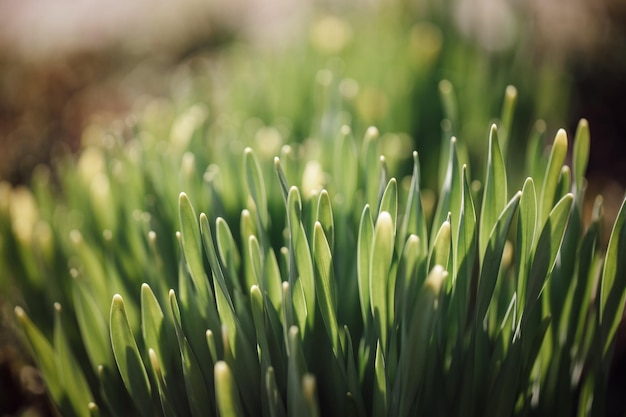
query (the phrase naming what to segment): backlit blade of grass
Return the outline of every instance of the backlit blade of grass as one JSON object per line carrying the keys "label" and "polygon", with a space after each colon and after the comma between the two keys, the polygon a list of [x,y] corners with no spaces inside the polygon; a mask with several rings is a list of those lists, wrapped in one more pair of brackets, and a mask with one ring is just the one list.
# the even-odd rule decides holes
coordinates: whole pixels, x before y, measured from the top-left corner
{"label": "backlit blade of grass", "polygon": [[217,405],[217,407],[220,417],[238,417],[244,415],[237,384],[227,363],[223,361],[220,361],[215,364],[214,370],[215,384],[215,394]]}
{"label": "backlit blade of grass", "polygon": [[214,416],[213,409],[211,402],[212,398],[207,391],[208,382],[204,378],[201,371],[201,367],[188,341],[183,332],[181,321],[181,315],[174,291],[170,291],[169,296],[170,306],[174,319],[176,334],[179,346],[179,355],[182,365],[185,387],[191,413],[193,417],[208,416]]}
{"label": "backlit blade of grass", "polygon": [[389,275],[393,259],[394,247],[394,236],[393,221],[391,215],[387,212],[383,211],[379,215],[374,229],[374,233],[370,258],[370,277],[369,281],[370,293],[370,306],[377,332],[380,338],[382,352],[386,354],[389,330],[388,296],[389,286]]}
{"label": "backlit blade of grass", "polygon": [[506,204],[507,198],[507,180],[506,171],[502,154],[499,145],[497,129],[495,125],[492,125],[489,137],[489,146],[487,166],[487,170],[485,178],[480,216],[479,239],[479,256],[481,268],[483,264],[486,253],[491,236],[491,232]]}
{"label": "backlit blade of grass", "polygon": [[115,295],[112,300],[110,319],[110,333],[114,356],[119,370],[125,385],[139,412],[146,417],[153,415],[153,410],[151,398],[151,388],[147,373],[145,368],[134,337],[129,325],[124,306],[124,301],[120,295]]}
{"label": "backlit blade of grass", "polygon": [[535,234],[537,220],[537,203],[533,178],[527,178],[523,186],[520,201],[519,213],[517,223],[517,243],[516,247],[517,285],[517,312],[518,318],[522,313],[523,309],[530,266],[530,261],[532,258],[532,252],[534,248]]}
{"label": "backlit blade of grass", "polygon": [[363,210],[360,222],[357,246],[357,269],[359,296],[363,323],[366,324],[370,322],[371,313],[370,308],[370,270],[372,247],[374,232],[374,227],[370,211],[369,205],[366,205]]}
{"label": "backlit blade of grass", "polygon": [[[299,191],[296,187],[292,187],[289,191],[287,202],[287,213],[293,264],[291,267],[296,269],[291,273],[295,281],[290,283],[294,292],[294,307],[300,330],[303,337],[307,332],[307,326],[313,328],[315,313],[315,286],[311,254],[304,227],[302,223],[302,205]],[[301,287],[301,292],[297,290],[296,281]]]}
{"label": "backlit blade of grass", "polygon": [[326,327],[334,355],[338,359],[343,357],[339,340],[339,332],[336,314],[337,308],[336,294],[331,251],[322,226],[320,222],[316,222],[313,237],[313,250],[316,275],[315,279],[317,299],[322,318]]}
{"label": "backlit blade of grass", "polygon": [[574,182],[576,194],[580,193],[585,181],[584,176],[588,165],[590,146],[590,140],[589,125],[586,119],[580,119],[575,135],[572,163]]}
{"label": "backlit blade of grass", "polygon": [[476,304],[476,326],[481,327],[492,299],[493,293],[499,273],[502,257],[507,235],[515,212],[519,204],[522,192],[518,192],[509,202],[498,218],[492,229],[481,268],[478,286]]}
{"label": "backlit blade of grass", "polygon": [[626,266],[623,260],[626,259],[626,199],[624,199],[621,206],[611,234],[604,265],[600,287],[600,296],[599,321],[602,333],[603,355],[607,355],[614,342],[614,338],[621,319],[626,297]]}
{"label": "backlit blade of grass", "polygon": [[426,258],[428,249],[428,239],[427,230],[424,212],[422,205],[420,189],[420,169],[418,156],[418,152],[413,152],[413,168],[406,208],[404,213],[402,225],[400,231],[401,240],[406,239],[409,235],[413,234],[419,237],[420,241],[420,262]]}
{"label": "backlit blade of grass", "polygon": [[196,215],[192,205],[189,199],[185,193],[179,194],[179,218],[181,229],[181,241],[189,271],[200,298],[207,307],[212,304],[211,300],[214,299],[212,290],[208,284],[207,278],[205,274],[202,258],[201,240],[200,229]]}
{"label": "backlit blade of grass", "polygon": [[566,131],[561,128],[556,135],[552,147],[548,164],[546,171],[543,177],[543,183],[539,200],[538,223],[539,228],[543,228],[544,223],[546,222],[551,210],[556,202],[556,195],[560,173],[567,154],[568,143]]}
{"label": "backlit blade of grass", "polygon": [[524,319],[537,302],[548,277],[552,269],[561,245],[570,214],[573,201],[573,196],[567,193],[556,205],[548,217],[539,237],[533,256],[532,265],[530,269],[526,293],[524,311],[521,319]]}

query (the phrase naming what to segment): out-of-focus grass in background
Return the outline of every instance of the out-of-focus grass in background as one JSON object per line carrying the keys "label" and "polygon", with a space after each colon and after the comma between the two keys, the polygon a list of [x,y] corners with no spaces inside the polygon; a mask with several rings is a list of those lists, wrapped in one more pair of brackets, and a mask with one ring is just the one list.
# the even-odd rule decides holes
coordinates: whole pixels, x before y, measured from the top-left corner
{"label": "out-of-focus grass in background", "polygon": [[[572,133],[580,116],[589,119],[592,131],[589,195],[604,194],[606,217],[611,220],[619,206],[626,181],[626,157],[620,144],[626,137],[623,98],[626,68],[626,7],[618,1],[553,0],[549,1],[464,0],[378,1],[357,2],[262,0],[212,1],[190,0],[178,1],[138,0],[131,2],[94,0],[68,1],[27,0],[0,3],[0,180],[26,184],[36,164],[49,162],[59,147],[79,150],[82,132],[94,122],[128,118],[151,97],[167,97],[166,105],[182,108],[197,102],[208,102],[212,118],[217,119],[221,112],[259,118],[261,123],[283,125],[291,140],[304,140],[310,134],[323,134],[324,114],[316,114],[314,120],[323,122],[312,127],[311,116],[322,107],[318,102],[333,98],[319,93],[324,85],[339,89],[346,107],[362,125],[376,124],[382,132],[400,132],[399,138],[416,142],[407,148],[407,163],[413,148],[419,149],[426,172],[436,172],[442,109],[439,80],[450,79],[459,102],[457,125],[447,126],[469,143],[483,140],[489,119],[499,112],[503,87],[510,83],[518,86],[518,105],[513,132],[519,132],[510,145],[521,149],[535,118],[543,118],[551,130],[566,124]],[[0,327],[0,385],[4,391],[0,403],[9,408],[0,412],[14,414],[24,410],[24,402],[41,395],[35,372],[17,350],[2,311]],[[438,178],[423,178],[432,189]],[[13,396],[8,390],[22,377]],[[476,105],[476,97],[483,97],[482,105]]]}

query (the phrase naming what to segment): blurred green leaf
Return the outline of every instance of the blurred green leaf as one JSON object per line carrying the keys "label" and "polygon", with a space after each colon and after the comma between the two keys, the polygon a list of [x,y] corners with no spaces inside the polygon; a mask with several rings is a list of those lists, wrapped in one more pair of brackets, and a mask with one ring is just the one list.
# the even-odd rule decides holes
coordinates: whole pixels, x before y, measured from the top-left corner
{"label": "blurred green leaf", "polygon": [[578,124],[575,136],[572,162],[574,178],[574,182],[577,195],[581,190],[584,183],[584,176],[586,171],[589,158],[590,144],[589,124],[586,119],[581,119]]}
{"label": "blurred green leaf", "polygon": [[244,415],[236,382],[229,367],[225,361],[218,361],[215,365],[214,369],[215,377],[215,394],[217,402],[217,407],[220,417],[236,417]]}
{"label": "blurred green leaf", "polygon": [[54,346],[56,361],[57,372],[60,384],[71,405],[73,413],[77,416],[89,416],[88,403],[93,401],[93,397],[91,393],[84,374],[71,350],[64,328],[61,315],[62,309],[60,304],[55,303],[54,338]]}

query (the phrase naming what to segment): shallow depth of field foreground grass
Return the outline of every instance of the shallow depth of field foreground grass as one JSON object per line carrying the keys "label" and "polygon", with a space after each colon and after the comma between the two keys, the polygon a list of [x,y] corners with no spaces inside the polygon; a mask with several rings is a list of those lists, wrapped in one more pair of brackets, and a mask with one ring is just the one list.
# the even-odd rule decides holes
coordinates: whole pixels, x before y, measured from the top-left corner
{"label": "shallow depth of field foreground grass", "polygon": [[[279,128],[259,125],[251,136],[235,118],[209,121],[205,107],[195,105],[177,114],[166,130],[147,111],[132,124],[90,130],[80,158],[65,156],[55,162],[56,182],[45,167],[37,171],[30,189],[0,186],[0,267],[11,280],[3,284],[4,294],[19,298],[14,310],[45,379],[52,401],[63,416],[112,415],[177,416],[436,415],[440,416],[603,415],[610,363],[626,294],[626,213],[622,205],[606,250],[598,245],[603,200],[597,197],[589,225],[583,223],[582,208],[590,138],[587,122],[582,120],[572,141],[561,129],[544,154],[541,131],[532,133],[523,172],[509,172],[505,163],[511,124],[493,125],[484,136],[485,172],[470,171],[462,138],[445,138],[441,183],[437,200],[420,188],[420,160],[417,152],[380,154],[399,138],[370,128],[360,135],[338,125],[333,135],[289,144]],[[570,147],[572,166],[564,164]]]}

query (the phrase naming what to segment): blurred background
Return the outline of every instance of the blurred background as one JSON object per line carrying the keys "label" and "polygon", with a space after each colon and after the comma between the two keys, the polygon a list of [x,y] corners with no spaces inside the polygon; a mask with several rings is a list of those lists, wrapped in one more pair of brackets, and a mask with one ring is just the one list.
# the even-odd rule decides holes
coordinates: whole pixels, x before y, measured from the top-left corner
{"label": "blurred background", "polygon": [[[436,172],[442,126],[467,143],[484,143],[489,121],[499,116],[506,85],[513,84],[519,91],[510,147],[522,151],[537,119],[543,119],[546,141],[550,141],[558,128],[565,127],[572,138],[580,117],[588,118],[591,129],[591,156],[588,172],[590,197],[603,193],[607,220],[611,225],[626,186],[626,104],[626,3],[620,0],[347,0],[178,0],[136,0],[132,2],[96,0],[0,0],[0,181],[27,185],[36,165],[48,163],[63,151],[79,152],[83,135],[92,125],[132,119],[136,111],[157,103],[179,110],[197,102],[206,103],[214,121],[222,114],[236,113],[242,118],[259,118],[263,124],[287,124],[288,135],[293,141],[324,134],[324,106],[332,106],[335,89],[357,132],[374,123],[383,132],[398,132],[410,145],[398,149],[418,149],[426,172]],[[2,307],[0,329],[0,415],[47,415],[42,383],[15,337],[6,308]],[[439,84],[442,79],[450,80],[456,100],[446,103],[446,84]],[[426,175],[425,182],[434,189],[438,178]],[[480,167],[480,155],[469,155],[472,160]]]}

